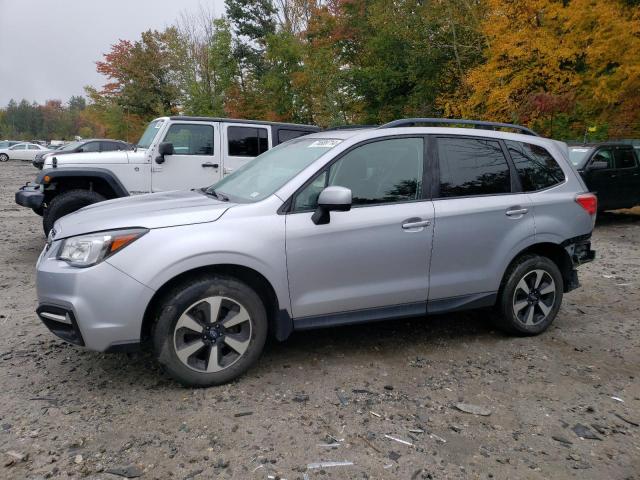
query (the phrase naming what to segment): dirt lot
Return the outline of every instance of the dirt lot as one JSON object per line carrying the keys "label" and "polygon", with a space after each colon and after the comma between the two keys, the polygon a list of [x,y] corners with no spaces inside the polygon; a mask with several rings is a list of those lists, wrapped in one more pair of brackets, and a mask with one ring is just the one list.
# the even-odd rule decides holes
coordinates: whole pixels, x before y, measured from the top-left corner
{"label": "dirt lot", "polygon": [[[599,260],[581,268],[582,288],[567,295],[557,321],[547,333],[535,338],[511,338],[493,330],[483,312],[400,321],[296,334],[285,343],[269,345],[258,367],[232,385],[204,390],[183,389],[160,372],[148,354],[99,354],[64,344],[47,331],[35,315],[34,263],[44,243],[39,216],[12,203],[15,188],[34,177],[35,169],[26,163],[0,164],[0,219],[2,226],[0,300],[0,479],[85,477],[112,480],[124,475],[153,479],[178,478],[289,479],[320,478],[415,479],[438,478],[555,478],[638,479],[640,470],[640,212],[602,215],[593,237]],[[486,408],[488,416],[465,413],[454,407],[459,401]],[[325,461],[349,461],[354,465],[310,469],[307,464]],[[578,438],[579,424],[587,428],[592,439]]]}

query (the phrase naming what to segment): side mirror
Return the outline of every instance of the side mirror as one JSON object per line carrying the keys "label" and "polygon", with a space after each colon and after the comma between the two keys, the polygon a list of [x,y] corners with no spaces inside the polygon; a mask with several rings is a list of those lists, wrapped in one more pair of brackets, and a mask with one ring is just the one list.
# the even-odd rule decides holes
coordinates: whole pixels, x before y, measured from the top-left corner
{"label": "side mirror", "polygon": [[174,155],[174,145],[170,142],[164,142],[159,144],[158,150],[159,156],[154,160],[159,164],[164,163],[165,159],[165,155]]}
{"label": "side mirror", "polygon": [[331,186],[325,188],[320,194],[318,198],[318,206],[311,218],[315,225],[329,224],[331,211],[348,211],[351,209],[352,201],[352,193],[350,189],[338,186]]}
{"label": "side mirror", "polygon": [[593,161],[589,166],[588,170],[598,170],[607,169],[609,166],[608,162],[604,161]]}

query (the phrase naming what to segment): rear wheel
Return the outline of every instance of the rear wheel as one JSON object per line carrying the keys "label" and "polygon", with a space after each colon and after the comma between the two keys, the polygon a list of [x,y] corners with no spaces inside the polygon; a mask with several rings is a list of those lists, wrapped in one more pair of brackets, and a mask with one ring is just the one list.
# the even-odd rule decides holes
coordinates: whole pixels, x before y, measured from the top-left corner
{"label": "rear wheel", "polygon": [[547,257],[535,255],[525,255],[515,261],[506,274],[499,300],[498,306],[499,314],[497,322],[500,327],[509,332],[521,335],[535,335],[543,332],[549,327],[555,318],[561,305],[563,294],[563,280],[560,271],[555,263]]}
{"label": "rear wheel", "polygon": [[217,276],[204,276],[179,286],[167,295],[161,304],[160,313],[154,326],[152,334],[155,355],[159,362],[173,378],[186,386],[201,387],[223,384],[241,375],[257,361],[263,349],[267,334],[267,319],[264,305],[257,293],[247,285],[231,277]]}
{"label": "rear wheel", "polygon": [[1,153],[0,156],[0,162],[7,162],[9,159],[8,155],[5,153]]}
{"label": "rear wheel", "polygon": [[106,200],[105,197],[93,191],[77,189],[79,190],[71,190],[62,193],[54,197],[49,203],[47,207],[43,212],[43,228],[46,236],[48,235],[54,224],[58,219],[79,209],[92,204]]}

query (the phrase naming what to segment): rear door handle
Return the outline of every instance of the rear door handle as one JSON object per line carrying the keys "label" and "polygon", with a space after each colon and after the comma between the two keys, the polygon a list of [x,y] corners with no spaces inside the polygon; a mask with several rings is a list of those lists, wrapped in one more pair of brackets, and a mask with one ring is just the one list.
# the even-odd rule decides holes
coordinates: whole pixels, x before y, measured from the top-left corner
{"label": "rear door handle", "polygon": [[206,162],[208,163],[202,163],[202,167],[209,168],[219,168],[219,164],[215,163]]}
{"label": "rear door handle", "polygon": [[430,220],[419,220],[409,219],[412,220],[402,224],[402,229],[408,230],[409,229],[413,229],[425,227],[430,225],[431,224]]}
{"label": "rear door handle", "polygon": [[516,207],[512,207],[504,213],[508,216],[512,216],[523,215],[529,212],[527,208]]}

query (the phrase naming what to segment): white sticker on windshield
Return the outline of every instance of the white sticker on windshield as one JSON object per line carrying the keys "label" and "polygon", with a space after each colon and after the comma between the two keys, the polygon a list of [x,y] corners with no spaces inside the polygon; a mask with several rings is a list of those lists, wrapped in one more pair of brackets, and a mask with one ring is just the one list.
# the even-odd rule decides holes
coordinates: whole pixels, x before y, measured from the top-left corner
{"label": "white sticker on windshield", "polygon": [[307,148],[332,148],[339,144],[343,140],[333,139],[325,139],[321,140],[317,140],[310,144]]}
{"label": "white sticker on windshield", "polygon": [[154,128],[159,129],[162,125],[163,122],[159,122],[155,124]]}
{"label": "white sticker on windshield", "polygon": [[251,196],[249,197],[254,198],[260,195],[260,193],[258,192],[254,192],[249,195]]}
{"label": "white sticker on windshield", "polygon": [[574,152],[586,152],[590,149],[584,148],[572,148],[571,150]]}

